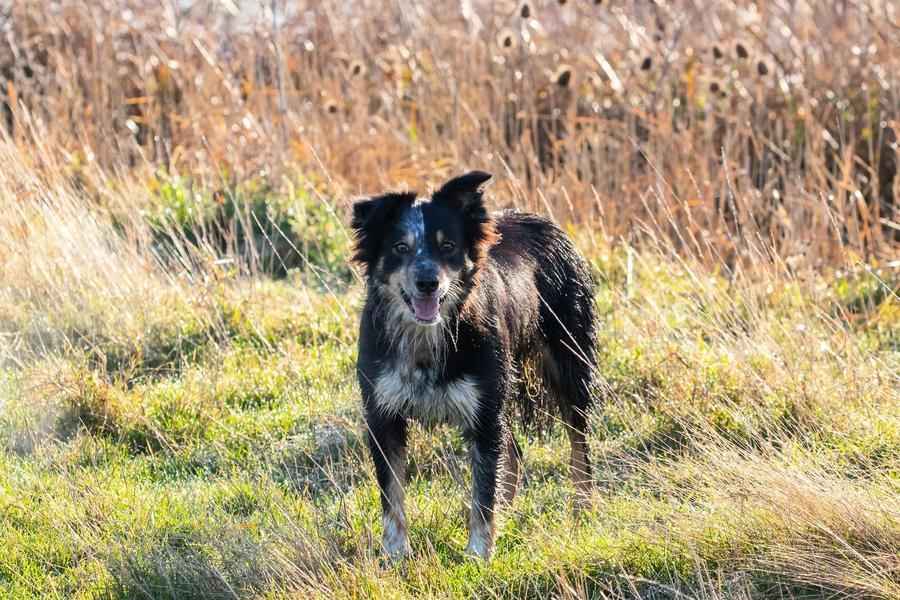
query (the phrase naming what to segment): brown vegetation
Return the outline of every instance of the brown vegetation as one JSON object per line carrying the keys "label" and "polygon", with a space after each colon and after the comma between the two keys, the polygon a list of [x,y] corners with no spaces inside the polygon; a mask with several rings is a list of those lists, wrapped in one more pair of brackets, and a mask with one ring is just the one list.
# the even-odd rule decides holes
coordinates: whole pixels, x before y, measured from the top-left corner
{"label": "brown vegetation", "polygon": [[809,2],[532,2],[410,3],[390,1],[267,3],[240,10],[233,2],[56,1],[14,2],[4,15],[7,33],[0,45],[0,82],[6,126],[18,143],[65,149],[73,168],[94,160],[110,170],[156,165],[209,180],[263,176],[277,184],[287,168],[324,180],[335,197],[405,185],[421,187],[467,165],[503,174],[494,192],[500,202],[554,212],[557,218],[599,225],[609,236],[630,236],[649,227],[684,249],[734,265],[770,249],[800,266],[895,255],[900,223],[895,197],[898,188],[896,128],[900,125],[900,18],[895,4],[881,0]]}

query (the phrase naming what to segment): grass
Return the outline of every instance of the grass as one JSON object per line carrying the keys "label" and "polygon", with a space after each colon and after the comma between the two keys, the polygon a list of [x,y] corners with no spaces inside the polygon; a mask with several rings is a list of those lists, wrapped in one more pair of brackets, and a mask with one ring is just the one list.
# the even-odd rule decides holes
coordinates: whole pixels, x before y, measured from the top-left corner
{"label": "grass", "polygon": [[[297,266],[272,279],[242,266],[250,259],[237,253],[224,269],[199,239],[172,234],[169,254],[154,254],[158,209],[123,214],[113,209],[123,199],[165,208],[155,185],[127,179],[106,182],[108,200],[91,204],[64,177],[40,176],[18,150],[5,146],[11,169],[42,201],[19,207],[10,181],[2,187],[4,275],[0,304],[3,350],[0,475],[0,594],[9,597],[201,598],[372,597],[829,597],[892,598],[900,592],[900,421],[898,389],[900,322],[896,267],[866,265],[792,275],[774,265],[750,278],[717,274],[661,244],[637,249],[573,231],[595,269],[601,325],[598,403],[592,417],[591,449],[597,468],[593,508],[576,519],[571,511],[564,436],[558,426],[541,438],[523,437],[527,486],[503,517],[494,560],[485,565],[463,558],[468,472],[464,444],[451,429],[413,430],[408,503],[415,560],[390,566],[380,559],[378,494],[365,448],[354,370],[356,316],[362,289],[351,277],[336,287]],[[294,233],[346,249],[346,233],[315,220]],[[309,200],[296,196],[272,201],[297,211]]]}
{"label": "grass", "polygon": [[[1,15],[7,28],[0,50],[0,436],[0,597],[19,598],[812,598],[900,598],[900,266],[897,261],[898,14],[890,2],[744,3],[472,2],[473,11],[390,0],[247,4],[227,2],[127,3],[17,2]],[[467,167],[493,171],[489,202],[551,214],[571,235],[594,267],[600,328],[598,382],[589,438],[596,488],[589,511],[572,515],[565,435],[558,425],[540,436],[521,433],[527,484],[501,520],[495,556],[487,565],[463,557],[469,477],[465,445],[451,428],[412,429],[407,502],[414,559],[392,566],[379,555],[380,509],[355,384],[356,322],[364,288],[348,264],[347,204],[355,194],[408,187],[425,191]]]}

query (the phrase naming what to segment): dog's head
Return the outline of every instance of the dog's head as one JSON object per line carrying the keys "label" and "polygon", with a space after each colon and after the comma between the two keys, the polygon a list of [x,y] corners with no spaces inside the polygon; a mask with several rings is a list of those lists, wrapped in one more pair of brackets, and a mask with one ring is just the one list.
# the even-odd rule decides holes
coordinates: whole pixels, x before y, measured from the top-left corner
{"label": "dog's head", "polygon": [[436,325],[465,298],[489,249],[498,239],[494,224],[485,207],[480,187],[492,176],[484,172],[474,171],[448,181],[427,201],[418,201],[415,193],[391,193],[358,202],[354,205],[352,225],[356,238],[354,260],[363,265],[370,285],[378,288],[380,293],[398,306],[404,306],[403,318],[420,325]]}

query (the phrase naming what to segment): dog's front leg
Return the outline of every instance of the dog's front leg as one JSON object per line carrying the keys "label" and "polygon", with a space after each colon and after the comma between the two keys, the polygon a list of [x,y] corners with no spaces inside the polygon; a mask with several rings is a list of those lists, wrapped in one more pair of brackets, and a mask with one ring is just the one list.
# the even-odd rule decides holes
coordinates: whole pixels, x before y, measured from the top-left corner
{"label": "dog's front leg", "polygon": [[407,556],[410,552],[404,503],[404,493],[403,486],[406,475],[406,422],[403,418],[386,419],[371,414],[367,419],[369,434],[369,444],[374,463],[381,498],[383,527],[383,549],[392,560]]}
{"label": "dog's front leg", "polygon": [[498,415],[494,423],[483,423],[472,442],[471,454],[473,489],[469,525],[469,539],[466,553],[484,559],[489,559],[493,549],[495,512],[498,467],[503,433]]}

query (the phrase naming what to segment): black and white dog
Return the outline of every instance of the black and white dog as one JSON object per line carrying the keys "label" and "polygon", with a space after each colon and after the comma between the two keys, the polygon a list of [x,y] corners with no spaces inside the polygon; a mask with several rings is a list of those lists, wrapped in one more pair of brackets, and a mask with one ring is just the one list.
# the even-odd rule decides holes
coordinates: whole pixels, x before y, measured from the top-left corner
{"label": "black and white dog", "polygon": [[570,467],[576,488],[583,498],[590,491],[590,471],[585,434],[595,362],[595,329],[592,280],[588,266],[562,231],[550,221],[532,214],[509,212],[492,215],[486,211],[480,187],[492,176],[475,171],[448,181],[427,201],[418,200],[415,193],[389,193],[354,204],[352,226],[356,235],[355,260],[366,268],[367,296],[360,323],[358,374],[383,511],[383,546],[389,557],[402,557],[410,552],[404,508],[407,424],[410,418],[425,424],[448,423],[457,425],[471,445],[473,484],[467,553],[488,559],[493,549],[495,507],[513,500],[519,481],[519,449],[509,427],[509,408],[518,401],[531,402],[523,389],[523,364],[538,364],[543,387],[560,411],[571,441]]}

